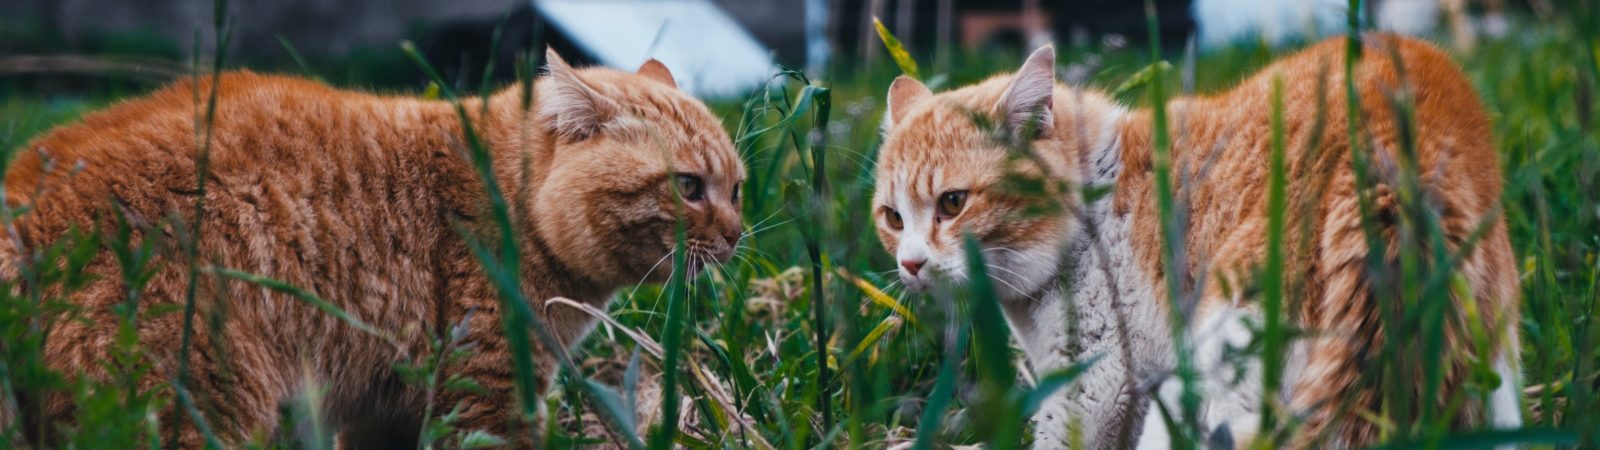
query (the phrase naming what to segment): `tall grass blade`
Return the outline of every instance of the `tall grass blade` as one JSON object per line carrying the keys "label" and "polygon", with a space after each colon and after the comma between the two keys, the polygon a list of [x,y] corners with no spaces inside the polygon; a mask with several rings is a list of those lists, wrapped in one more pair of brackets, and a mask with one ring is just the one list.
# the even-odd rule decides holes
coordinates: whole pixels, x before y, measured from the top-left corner
{"label": "tall grass blade", "polygon": [[911,56],[904,46],[883,24],[877,17],[873,17],[872,21],[876,31],[881,40],[894,61],[904,74],[913,78],[920,78],[918,67],[916,61]]}
{"label": "tall grass blade", "polygon": [[[1170,321],[1176,359],[1175,374],[1184,386],[1180,398],[1183,429],[1169,430],[1175,448],[1184,449],[1191,448],[1196,437],[1202,434],[1190,428],[1199,423],[1199,408],[1201,400],[1196,387],[1197,382],[1186,331],[1190,312],[1185,293],[1184,282],[1187,272],[1183,254],[1183,236],[1174,202],[1171,148],[1163,76],[1151,76],[1149,94],[1154,128],[1152,139],[1153,173],[1163,247],[1162,262]],[[1154,0],[1144,0],[1151,61],[1162,61],[1159,21]]]}
{"label": "tall grass blade", "polygon": [[301,71],[301,75],[320,81],[325,81],[312,70],[310,66],[302,55],[292,43],[283,34],[276,34],[275,36],[281,46]]}
{"label": "tall grass blade", "polygon": [[315,294],[290,284],[274,279],[233,269],[213,267],[203,268],[205,272],[257,285],[287,295],[296,300],[314,307],[338,319],[353,328],[373,336],[381,338],[392,343],[397,342],[393,334],[387,331],[379,329],[353,316],[341,308]]}
{"label": "tall grass blade", "polygon": [[1287,216],[1286,195],[1286,179],[1287,175],[1283,93],[1283,80],[1275,77],[1272,84],[1271,113],[1271,152],[1269,157],[1268,214],[1266,261],[1262,269],[1262,342],[1263,392],[1270,393],[1261,397],[1261,437],[1271,436],[1277,422],[1276,395],[1271,394],[1279,391],[1283,371],[1286,334],[1283,329],[1284,279],[1284,240]]}
{"label": "tall grass blade", "polygon": [[[673,272],[668,283],[667,291],[668,295],[667,314],[662,342],[663,354],[662,359],[663,375],[661,401],[660,425],[650,444],[652,450],[666,450],[672,447],[678,432],[679,415],[678,374],[679,359],[682,352],[683,330],[687,306],[685,296],[687,286],[685,268]],[[675,251],[672,256],[674,267],[687,268],[685,237],[684,225],[680,222],[677,226]]]}
{"label": "tall grass blade", "polygon": [[900,327],[901,321],[897,316],[888,316],[881,321],[869,331],[866,335],[851,351],[846,358],[843,365],[848,366],[854,364],[855,361],[871,347],[876,344],[888,333]]}
{"label": "tall grass blade", "polygon": [[[954,398],[955,391],[961,372],[960,364],[969,340],[969,328],[960,320],[948,320],[944,334],[943,356],[937,377],[933,388],[926,398],[926,403],[918,420],[917,435],[910,450],[930,450],[934,449],[943,426],[946,412]],[[943,301],[949,313],[953,313],[957,309],[952,300],[945,295]]]}
{"label": "tall grass blade", "polygon": [[998,450],[1014,448],[1019,442],[1022,422],[1021,409],[1009,404],[1017,379],[1009,345],[1011,333],[994,290],[992,281],[987,274],[988,265],[983,258],[981,246],[972,235],[963,233],[963,241],[968,277],[969,292],[968,311],[971,321],[980,389],[983,397],[976,410],[989,412],[978,416],[978,424],[987,436],[991,448]]}
{"label": "tall grass blade", "polygon": [[848,281],[862,291],[872,303],[889,309],[899,316],[903,317],[915,327],[922,328],[916,316],[898,300],[884,292],[866,280],[859,278],[841,268],[835,271],[838,275]]}
{"label": "tall grass blade", "polygon": [[[197,111],[194,124],[196,155],[196,193],[194,197],[194,209],[184,248],[188,280],[185,292],[179,350],[177,354],[178,368],[174,378],[174,389],[180,389],[189,375],[190,355],[200,274],[199,248],[202,235],[210,160],[211,146],[213,142],[215,116],[221,82],[222,69],[231,35],[231,27],[227,27],[227,0],[213,0],[213,31],[217,40],[212,59],[210,90],[204,104],[204,115],[199,114],[200,104],[200,82],[198,74],[200,40],[198,29],[196,33],[194,56],[195,73],[191,80],[193,101]],[[183,414],[175,416],[172,428],[172,436],[181,436]],[[218,331],[215,326],[210,328],[213,333]]]}
{"label": "tall grass blade", "polygon": [[811,295],[813,314],[813,325],[818,358],[816,383],[818,394],[817,408],[821,416],[822,430],[832,429],[834,423],[831,401],[833,384],[829,366],[831,354],[827,341],[830,334],[828,323],[828,303],[824,283],[824,256],[821,240],[827,227],[825,203],[828,193],[826,157],[827,153],[826,136],[832,97],[829,89],[817,86],[807,86],[801,93],[801,102],[810,101],[814,103],[813,128],[808,148],[812,159],[811,195],[808,211],[810,233],[804,235],[806,249],[811,265]]}

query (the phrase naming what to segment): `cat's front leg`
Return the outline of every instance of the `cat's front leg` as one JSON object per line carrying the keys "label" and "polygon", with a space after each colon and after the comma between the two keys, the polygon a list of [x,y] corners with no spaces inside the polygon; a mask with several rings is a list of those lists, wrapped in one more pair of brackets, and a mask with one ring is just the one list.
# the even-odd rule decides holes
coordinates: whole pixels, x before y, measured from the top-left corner
{"label": "cat's front leg", "polygon": [[[439,392],[435,408],[435,420],[458,408],[454,427],[465,432],[482,430],[507,440],[513,448],[525,449],[534,447],[539,430],[539,413],[531,417],[524,410],[540,411],[537,403],[526,408],[519,399],[522,397],[511,349],[498,314],[475,312],[466,318],[466,341],[472,345],[472,353],[465,359],[447,368],[452,375],[470,378],[482,389],[447,391]],[[534,385],[529,387],[535,400],[543,393],[549,381],[547,374],[554,364],[533,337],[529,335],[529,341],[534,347]]]}
{"label": "cat's front leg", "polygon": [[1113,449],[1126,448],[1133,439],[1129,421],[1137,417],[1138,399],[1128,382],[1127,373],[1129,369],[1117,354],[1103,356],[1086,370],[1070,387],[1064,388],[1049,397],[1034,415],[1035,433],[1034,448],[1045,449],[1081,448],[1086,449]]}
{"label": "cat's front leg", "polygon": [[[1189,331],[1192,362],[1197,378],[1195,387],[1201,397],[1201,404],[1196,416],[1198,423],[1194,428],[1202,433],[1203,446],[1210,448],[1244,448],[1253,440],[1260,424],[1260,407],[1262,395],[1260,363],[1256,356],[1242,353],[1253,336],[1246,319],[1260,317],[1253,307],[1217,306],[1207,311],[1199,312]],[[1174,375],[1165,378],[1153,397],[1147,411],[1137,448],[1141,450],[1158,450],[1171,448],[1172,444],[1166,418],[1162,414],[1163,406],[1179,428],[1184,427],[1181,399],[1184,388],[1182,380]]]}

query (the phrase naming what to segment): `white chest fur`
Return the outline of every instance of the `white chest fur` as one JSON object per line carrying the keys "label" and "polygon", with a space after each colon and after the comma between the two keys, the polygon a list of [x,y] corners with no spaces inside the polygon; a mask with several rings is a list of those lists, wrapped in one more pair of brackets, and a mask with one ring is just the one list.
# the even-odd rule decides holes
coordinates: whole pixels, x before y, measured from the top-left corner
{"label": "white chest fur", "polygon": [[1094,226],[1093,233],[1068,247],[1061,282],[1044,292],[1043,296],[1027,305],[1008,305],[1008,317],[1036,374],[1041,377],[1095,357],[1099,359],[1075,384],[1054,394],[1035,416],[1036,448],[1065,448],[1069,443],[1069,429],[1079,426],[1085,448],[1121,448],[1136,437],[1144,401],[1133,391],[1152,369],[1169,366],[1172,354],[1167,313],[1154,298],[1152,287],[1138,267],[1128,241],[1127,217],[1109,217]]}
{"label": "white chest fur", "polygon": [[[1058,280],[1037,297],[1009,300],[1005,312],[1037,376],[1045,376],[1091,358],[1099,359],[1074,385],[1063,389],[1048,399],[1035,416],[1035,448],[1066,448],[1070,443],[1070,429],[1079,427],[1085,448],[1127,448],[1137,437],[1145,401],[1134,389],[1155,370],[1171,365],[1172,349],[1166,309],[1155,299],[1155,287],[1139,267],[1129,238],[1131,218],[1111,212],[1112,196],[1106,196],[1082,207],[1080,228],[1061,251]],[[1113,186],[1122,168],[1120,143],[1115,132],[1120,114],[1111,114],[1104,122],[1087,156],[1082,180],[1092,186]]]}

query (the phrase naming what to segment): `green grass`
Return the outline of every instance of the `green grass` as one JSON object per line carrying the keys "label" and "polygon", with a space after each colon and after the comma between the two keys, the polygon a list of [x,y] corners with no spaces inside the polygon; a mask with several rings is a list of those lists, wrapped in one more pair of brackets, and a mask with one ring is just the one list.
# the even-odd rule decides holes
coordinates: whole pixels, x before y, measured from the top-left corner
{"label": "green grass", "polygon": [[[676,276],[666,285],[622,289],[608,312],[611,317],[562,366],[556,387],[541,400],[524,390],[526,413],[541,402],[549,408],[544,437],[553,448],[615,441],[631,447],[748,448],[878,447],[912,441],[915,449],[982,442],[1001,449],[1027,445],[1026,417],[1044,395],[1074,379],[1075,371],[1040,375],[1036,387],[1017,382],[1015,351],[1001,338],[1008,331],[984,282],[957,296],[920,296],[893,290],[894,265],[881,248],[871,226],[872,167],[878,147],[877,119],[889,81],[915,62],[908,57],[843,68],[816,80],[791,73],[773,80],[773,88],[744,101],[715,103],[748,166],[744,205],[749,234],[735,260],[692,279]],[[1497,442],[1578,442],[1597,449],[1600,405],[1595,393],[1600,332],[1592,325],[1600,308],[1600,140],[1592,119],[1596,82],[1596,31],[1581,23],[1528,24],[1509,38],[1486,42],[1476,51],[1457,55],[1491,115],[1505,179],[1503,211],[1522,272],[1523,318],[1521,329],[1527,430],[1509,433],[1449,432],[1438,425],[1452,410],[1378,411],[1395,425],[1387,435],[1393,448],[1477,448]],[[0,384],[25,389],[66,389],[78,393],[79,423],[59,434],[80,448],[118,448],[159,439],[152,412],[194,401],[136,390],[138,378],[163,376],[135,363],[121,366],[112,379],[70,385],[42,366],[38,351],[52,321],[70,320],[77,311],[34,290],[0,292]],[[1160,49],[1063,49],[1059,59],[1082,83],[1117,94],[1127,104],[1146,105],[1182,92],[1189,71],[1197,94],[1222,90],[1291,49],[1240,48],[1206,54],[1170,70],[1147,70]],[[1392,343],[1381,349],[1384,375],[1436,378],[1442,373],[1436,357],[1416,364],[1402,355],[1438,354],[1440,313],[1453,282],[1447,253],[1417,250],[1438,235],[1422,208],[1411,208],[1395,302],[1432,314],[1383,316]],[[0,149],[10,152],[49,127],[138,92],[122,88],[93,90],[81,97],[46,96],[10,88],[0,78]],[[498,226],[493,236],[466,236],[504,297],[506,330],[545,340],[526,300],[516,288],[517,258],[503,196],[490,184]],[[130,280],[138,280],[144,245],[115,232],[83,235],[57,244],[30,275],[30,286],[82,284],[82,258],[103,246],[116,250]],[[437,389],[471,389],[470,380],[452,379],[441,370],[465,349],[449,335],[435,338],[429,354],[399,368],[407,381]],[[1262,333],[1268,361],[1279,361],[1295,325],[1276,311],[1287,310],[1289,274],[1270,271],[1261,293],[1269,314]],[[1018,66],[1022,55],[958,55],[953,73],[920,73],[936,89],[960,86]],[[423,441],[446,447],[469,447],[497,439],[450,426],[449,404],[431,409]],[[198,274],[224,276],[263,285],[335,314],[331,303],[287,285],[222,268],[196,268]],[[1272,253],[1288,252],[1282,172],[1271,179]],[[305,69],[337,84],[361,88],[359,62],[321,67],[313,60]],[[263,447],[324,448],[327,430],[312,428],[309,434],[262,440]],[[135,362],[146,349],[127,331],[110,359]],[[142,315],[164,314],[130,301],[121,326],[129,330]],[[635,413],[670,424],[634,434]],[[308,396],[289,412],[315,418],[317,397]],[[479,172],[489,173],[482,143],[468,136]],[[480,84],[476,81],[437,80],[443,98],[454,101],[452,86]],[[1274,125],[1273,167],[1283,167],[1284,141]],[[520,384],[531,387],[525,351],[516,352]],[[1191,394],[1173,417],[1191,416],[1199,394]],[[1293,427],[1292,417],[1268,422],[1269,430]],[[377,54],[386,67],[408,56]],[[1282,371],[1266,370],[1267,385],[1277,384]],[[1163,217],[1174,217],[1169,185]],[[1200,437],[1198,430],[1177,430],[1173,436]],[[1475,386],[1487,388],[1497,381],[1474,377]],[[1345,94],[1345,86],[1329,86],[1331,96]],[[1406,392],[1383,391],[1403,402]]]}

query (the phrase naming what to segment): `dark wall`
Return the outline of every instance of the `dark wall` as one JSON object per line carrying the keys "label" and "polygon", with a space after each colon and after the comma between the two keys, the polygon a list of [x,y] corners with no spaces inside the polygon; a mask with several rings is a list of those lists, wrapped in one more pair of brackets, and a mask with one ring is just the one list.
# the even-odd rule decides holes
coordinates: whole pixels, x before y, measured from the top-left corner
{"label": "dark wall", "polygon": [[[233,0],[228,2],[233,28],[233,50],[245,57],[280,54],[283,48],[276,37],[281,34],[307,56],[340,55],[359,48],[384,46],[391,47],[417,29],[431,23],[499,16],[516,6],[527,4],[525,0]],[[212,1],[191,0],[1,0],[6,16],[33,16],[29,20],[57,31],[71,42],[82,42],[106,34],[143,33],[164,37],[183,49],[191,48],[197,30],[206,46],[214,42]]]}
{"label": "dark wall", "polygon": [[[1132,42],[1147,42],[1148,24],[1143,0],[1067,0],[1063,1],[1045,1],[1052,5],[1054,14],[1053,26],[1057,41],[1074,44],[1092,44],[1111,34],[1120,35]],[[1155,4],[1163,47],[1173,49],[1181,48],[1196,28],[1191,13],[1192,0],[1155,0]]]}
{"label": "dark wall", "polygon": [[[1130,42],[1144,42],[1147,35],[1144,0],[1039,0],[1040,10],[1049,17],[1055,41],[1063,45],[1095,45],[1108,35],[1118,35]],[[914,22],[909,36],[896,36],[920,57],[930,55],[936,46],[939,0],[880,0],[882,4],[879,17],[891,31],[899,29],[897,7],[900,2],[912,1],[914,8],[911,18]],[[840,55],[859,55],[865,38],[867,44],[880,45],[877,35],[862,26],[864,20],[870,20],[872,0],[835,0],[833,37]],[[1191,0],[1155,0],[1164,46],[1178,49],[1195,29],[1190,10]],[[954,21],[951,27],[953,36],[960,36],[960,16],[965,13],[1016,12],[1023,8],[1023,0],[954,0],[952,4]],[[1027,39],[1019,34],[1015,36],[996,36],[991,45],[1012,45],[1021,47]]]}
{"label": "dark wall", "polygon": [[[509,79],[514,58],[540,41],[552,44],[564,55],[574,55],[577,64],[585,61],[570,42],[548,32],[534,37],[536,27],[530,0],[228,0],[233,30],[229,61],[290,63],[280,35],[308,59],[319,60],[350,58],[353,53],[395,53],[401,40],[413,39],[448,77],[477,79],[490,50],[494,28],[503,22],[506,26],[497,56],[497,79]],[[0,55],[45,53],[120,54],[119,47],[142,55],[187,60],[197,31],[208,54],[214,42],[212,3],[208,0],[0,0]],[[800,0],[712,0],[760,41],[774,49],[780,62],[795,67],[804,64],[804,2]]]}

